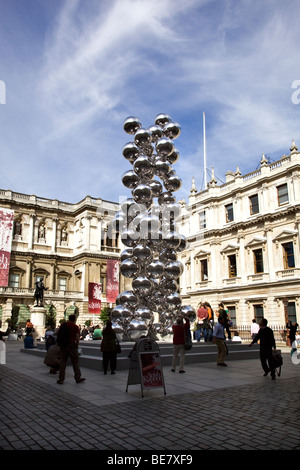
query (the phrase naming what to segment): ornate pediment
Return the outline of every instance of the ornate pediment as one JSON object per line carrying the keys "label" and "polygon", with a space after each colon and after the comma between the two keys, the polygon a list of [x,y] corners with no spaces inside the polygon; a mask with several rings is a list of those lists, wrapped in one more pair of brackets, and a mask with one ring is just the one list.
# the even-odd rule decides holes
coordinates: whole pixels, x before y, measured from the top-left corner
{"label": "ornate pediment", "polygon": [[239,250],[240,246],[238,244],[234,243],[230,243],[224,247],[221,251],[222,254],[230,253],[235,252],[238,250]]}
{"label": "ornate pediment", "polygon": [[254,236],[245,246],[245,248],[251,248],[251,247],[265,244],[267,241],[267,239],[265,237],[261,236]]}
{"label": "ornate pediment", "polygon": [[283,231],[279,233],[276,237],[274,237],[273,241],[278,242],[280,242],[288,239],[291,240],[295,237],[299,236],[298,235],[298,231],[294,229],[284,229]]}

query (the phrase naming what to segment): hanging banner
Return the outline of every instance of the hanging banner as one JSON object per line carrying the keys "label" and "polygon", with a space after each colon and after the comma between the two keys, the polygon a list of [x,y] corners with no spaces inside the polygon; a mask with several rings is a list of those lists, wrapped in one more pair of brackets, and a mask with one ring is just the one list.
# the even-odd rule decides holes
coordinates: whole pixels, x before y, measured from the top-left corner
{"label": "hanging banner", "polygon": [[107,279],[106,298],[107,302],[114,303],[115,303],[117,297],[119,293],[119,261],[111,259],[107,259]]}
{"label": "hanging banner", "polygon": [[89,283],[89,294],[88,309],[89,313],[94,314],[100,314],[101,312],[101,303],[102,285],[97,283]]}
{"label": "hanging banner", "polygon": [[7,287],[9,282],[9,269],[10,263],[11,249],[13,229],[13,223],[14,211],[9,209],[0,208],[0,287]]}

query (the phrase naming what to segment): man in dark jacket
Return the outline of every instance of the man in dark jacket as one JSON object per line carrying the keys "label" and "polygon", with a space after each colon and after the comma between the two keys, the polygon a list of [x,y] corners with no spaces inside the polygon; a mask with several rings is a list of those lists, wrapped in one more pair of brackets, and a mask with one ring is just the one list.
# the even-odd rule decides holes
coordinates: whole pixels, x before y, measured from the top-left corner
{"label": "man in dark jacket", "polygon": [[260,328],[257,334],[253,340],[249,345],[249,347],[256,342],[260,341],[260,358],[262,367],[264,371],[264,376],[267,376],[270,371],[272,380],[275,380],[275,369],[273,357],[272,352],[272,348],[276,349],[274,334],[272,329],[267,326],[268,322],[266,319],[262,319],[260,323]]}

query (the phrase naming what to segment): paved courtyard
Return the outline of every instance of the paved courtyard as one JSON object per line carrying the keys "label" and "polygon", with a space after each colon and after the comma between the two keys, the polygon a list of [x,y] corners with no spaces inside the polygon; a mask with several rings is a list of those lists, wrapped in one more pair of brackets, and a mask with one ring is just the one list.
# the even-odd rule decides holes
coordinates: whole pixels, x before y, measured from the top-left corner
{"label": "paved courtyard", "polygon": [[82,368],[82,375],[86,378],[86,382],[78,384],[74,382],[72,368],[68,366],[64,385],[56,384],[57,376],[50,374],[41,357],[20,353],[21,342],[7,341],[7,364],[0,366],[0,397],[1,403],[0,450],[102,450],[107,459],[122,455],[122,451],[128,451],[128,455],[139,455],[143,451],[187,455],[194,450],[300,450],[300,364],[294,364],[287,349],[283,355],[284,361],[281,376],[274,381],[263,375],[259,360],[227,360],[228,368],[217,367],[214,362],[187,365],[185,374],[172,373],[167,367],[163,369],[166,393],[160,388],[145,391],[142,399],[140,385],[130,385],[126,393],[128,371],[120,371],[113,375]]}

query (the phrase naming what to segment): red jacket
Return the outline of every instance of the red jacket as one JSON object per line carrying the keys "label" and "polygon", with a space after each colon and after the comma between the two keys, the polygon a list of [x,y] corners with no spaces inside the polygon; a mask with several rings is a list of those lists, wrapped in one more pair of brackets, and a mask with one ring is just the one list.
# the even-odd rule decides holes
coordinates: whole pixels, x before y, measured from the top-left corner
{"label": "red jacket", "polygon": [[187,333],[189,329],[190,324],[189,319],[186,319],[185,324],[181,325],[174,325],[172,326],[173,332],[173,344],[177,345],[186,343],[185,342],[185,336]]}

